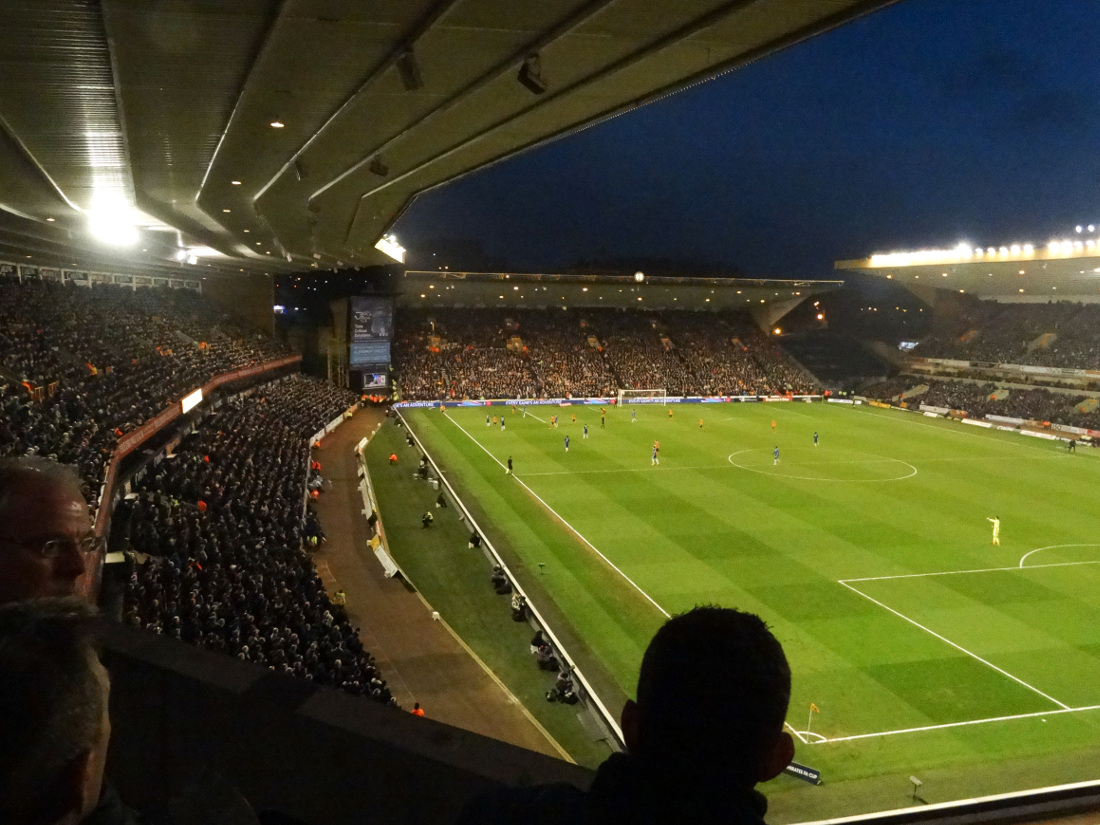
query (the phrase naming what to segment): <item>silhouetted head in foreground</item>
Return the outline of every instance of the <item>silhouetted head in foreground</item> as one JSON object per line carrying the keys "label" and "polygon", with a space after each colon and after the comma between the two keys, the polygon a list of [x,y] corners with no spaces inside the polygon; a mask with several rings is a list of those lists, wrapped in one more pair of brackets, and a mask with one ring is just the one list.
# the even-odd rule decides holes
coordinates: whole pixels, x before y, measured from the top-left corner
{"label": "silhouetted head in foreground", "polygon": [[573,822],[589,825],[662,825],[675,821],[703,825],[763,825],[768,801],[753,787],[780,774],[794,755],[793,741],[783,728],[791,691],[791,673],[781,646],[759,617],[732,609],[701,606],[669,620],[651,640],[641,664],[636,701],[627,701],[620,718],[627,752],[612,754],[598,769],[587,792],[566,783],[503,789],[469,801],[457,820],[462,825],[537,825]]}
{"label": "silhouetted head in foreground", "polygon": [[669,620],[657,633],[646,650],[640,670],[636,702],[628,702],[622,713],[622,728],[629,752],[649,763],[667,765],[668,769],[702,778],[722,778],[747,787],[778,775],[793,757],[793,740],[783,729],[791,688],[791,673],[782,647],[759,617],[732,609],[713,607],[699,607]]}

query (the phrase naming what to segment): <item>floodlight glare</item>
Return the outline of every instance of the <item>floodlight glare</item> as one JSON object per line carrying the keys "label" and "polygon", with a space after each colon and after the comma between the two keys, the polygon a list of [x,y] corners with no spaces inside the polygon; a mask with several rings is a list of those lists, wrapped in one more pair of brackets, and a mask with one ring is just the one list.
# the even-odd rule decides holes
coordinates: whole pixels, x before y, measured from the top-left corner
{"label": "floodlight glare", "polygon": [[396,237],[391,234],[381,238],[375,243],[375,248],[381,251],[400,263],[405,264],[406,249],[398,243]]}
{"label": "floodlight glare", "polygon": [[91,235],[102,243],[118,246],[129,246],[135,244],[139,238],[138,230],[133,224],[115,214],[109,213],[89,213],[88,228]]}

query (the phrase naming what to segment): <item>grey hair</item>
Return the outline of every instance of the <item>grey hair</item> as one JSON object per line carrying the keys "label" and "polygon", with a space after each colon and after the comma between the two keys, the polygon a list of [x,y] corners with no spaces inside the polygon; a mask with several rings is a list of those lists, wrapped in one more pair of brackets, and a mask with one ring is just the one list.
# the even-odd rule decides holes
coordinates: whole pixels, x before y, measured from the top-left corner
{"label": "grey hair", "polygon": [[83,483],[76,469],[68,465],[61,464],[54,460],[38,456],[24,456],[24,457],[0,459],[0,512],[6,507],[10,499],[14,498],[25,483],[39,480],[79,493],[83,499],[82,491]]}

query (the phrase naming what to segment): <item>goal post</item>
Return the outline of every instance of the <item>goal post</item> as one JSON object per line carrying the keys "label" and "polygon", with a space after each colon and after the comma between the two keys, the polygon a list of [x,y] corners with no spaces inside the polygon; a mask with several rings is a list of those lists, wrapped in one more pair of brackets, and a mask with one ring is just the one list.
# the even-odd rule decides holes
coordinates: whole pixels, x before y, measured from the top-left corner
{"label": "goal post", "polygon": [[665,389],[618,389],[617,404],[621,405],[639,402],[644,403],[654,403],[654,399],[663,399],[667,398],[667,393]]}

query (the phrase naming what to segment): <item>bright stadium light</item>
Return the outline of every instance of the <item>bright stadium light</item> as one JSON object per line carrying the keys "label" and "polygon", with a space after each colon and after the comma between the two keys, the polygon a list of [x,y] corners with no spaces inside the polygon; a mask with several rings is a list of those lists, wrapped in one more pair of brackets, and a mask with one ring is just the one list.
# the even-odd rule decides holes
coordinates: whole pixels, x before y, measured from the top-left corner
{"label": "bright stadium light", "polygon": [[135,244],[140,237],[137,228],[121,214],[111,211],[96,211],[88,214],[88,228],[91,235],[100,242],[116,246],[130,246]]}
{"label": "bright stadium light", "polygon": [[643,272],[639,271],[634,274],[635,281],[639,283],[643,282],[645,277]]}
{"label": "bright stadium light", "polygon": [[399,244],[395,236],[391,234],[381,237],[374,247],[400,263],[405,264],[406,249]]}

